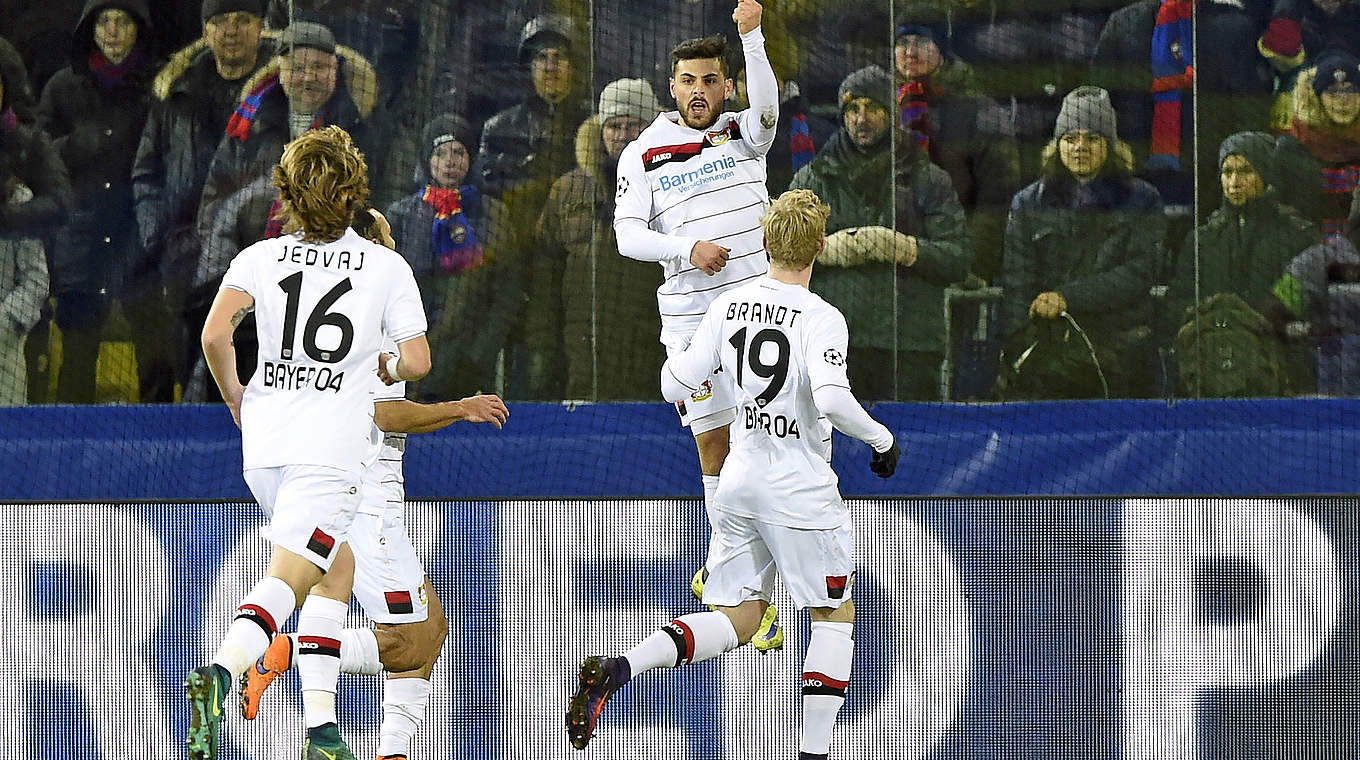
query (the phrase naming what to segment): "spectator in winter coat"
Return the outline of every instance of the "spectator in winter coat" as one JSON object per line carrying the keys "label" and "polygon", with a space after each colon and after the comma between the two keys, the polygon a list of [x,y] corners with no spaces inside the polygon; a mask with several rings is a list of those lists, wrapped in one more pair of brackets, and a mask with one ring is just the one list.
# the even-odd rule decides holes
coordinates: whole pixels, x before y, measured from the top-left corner
{"label": "spectator in winter coat", "polygon": [[33,126],[19,121],[12,107],[13,92],[7,83],[21,80],[23,70],[15,66],[17,59],[0,58],[0,317],[0,383],[0,403],[8,405],[24,403],[27,385],[24,347],[28,333],[38,323],[41,306],[48,293],[48,274],[43,248],[59,238],[56,232],[71,204],[71,191],[65,168],[46,134]]}
{"label": "spectator in winter coat", "polygon": [[[532,89],[525,100],[496,114],[484,125],[478,157],[482,188],[504,203],[513,219],[536,220],[546,202],[553,182],[572,168],[576,130],[589,114],[586,66],[578,44],[573,39],[574,29],[564,16],[546,15],[531,19],[521,34],[520,61],[528,70]],[[522,313],[512,318],[506,373],[509,380],[505,393],[514,398],[546,398],[523,334]],[[541,262],[527,248],[505,257],[526,268],[518,281],[527,283],[537,276],[531,269]],[[525,245],[532,236],[524,235],[515,242]]]}
{"label": "spectator in winter coat", "polygon": [[1281,203],[1277,190],[1273,138],[1263,132],[1241,132],[1224,139],[1218,152],[1223,204],[1201,225],[1186,236],[1177,261],[1177,273],[1169,292],[1170,312],[1176,325],[1185,320],[1186,309],[1194,304],[1197,283],[1201,301],[1221,292],[1236,293],[1251,307],[1266,314],[1275,280],[1297,254],[1317,241],[1317,228],[1292,208]]}
{"label": "spectator in winter coat", "polygon": [[[1106,384],[1111,396],[1144,395],[1149,389],[1149,290],[1160,261],[1165,229],[1161,198],[1151,185],[1133,177],[1131,152],[1118,138],[1115,113],[1106,90],[1086,85],[1067,94],[1055,125],[1054,138],[1045,151],[1040,178],[1015,195],[1007,225],[1003,271],[1002,333],[1007,342],[1004,358],[1013,374],[1002,378],[1006,398],[1089,398],[1103,396]],[[1099,360],[1100,372],[1088,356],[1089,349],[1069,318],[1082,328]]]}
{"label": "spectator in winter coat", "polygon": [[521,36],[520,63],[528,68],[532,90],[524,100],[497,113],[484,125],[477,163],[482,173],[481,183],[487,191],[505,200],[506,193],[526,185],[541,185],[538,208],[550,183],[570,169],[575,130],[589,113],[585,98],[585,68],[572,41],[572,27],[565,17],[553,15],[537,16],[526,24]]}
{"label": "spectator in winter coat", "polygon": [[[620,154],[657,116],[660,107],[650,84],[644,79],[621,79],[606,85],[600,97],[598,114],[586,120],[578,131],[576,145],[577,167],[556,181],[538,223],[539,256],[552,261],[552,266],[536,267],[530,289],[531,308],[526,316],[526,333],[535,355],[550,354],[560,346],[564,352],[566,384],[561,391],[567,399],[614,400],[650,400],[655,394],[656,379],[666,355],[656,339],[661,327],[654,294],[662,281],[660,269],[619,255],[612,225],[617,165]],[[549,372],[551,359],[540,361]]]}
{"label": "spectator in winter coat", "polygon": [[[111,300],[120,297],[124,271],[137,260],[139,247],[130,172],[151,100],[151,80],[156,67],[150,56],[151,23],[145,0],[89,0],[72,36],[71,65],[54,74],[44,89],[38,111],[39,122],[52,139],[69,173],[76,199],[65,244],[52,250],[51,288],[56,300],[56,321],[62,332],[63,359],[57,386],[57,400],[69,403],[95,402],[95,368],[102,328]],[[164,401],[165,377],[157,377],[154,361],[138,362],[145,375],[140,382],[143,401]],[[145,337],[134,329],[132,339],[140,345]],[[156,350],[148,348],[138,353],[154,355]]]}
{"label": "spectator in winter coat", "polygon": [[133,332],[144,337],[138,348],[162,347],[155,355],[139,351],[138,363],[153,362],[164,369],[157,374],[162,378],[149,398],[144,386],[142,400],[170,400],[174,382],[185,383],[191,362],[201,351],[198,333],[187,328],[183,315],[188,288],[202,248],[195,224],[204,183],[215,149],[240,98],[241,85],[274,55],[275,41],[261,38],[263,0],[204,0],[202,7],[203,37],[174,54],[153,81],[153,102],[133,161],[132,180],[141,256],[128,273],[124,304]]}
{"label": "spectator in winter coat", "polygon": [[1302,72],[1294,89],[1294,119],[1290,134],[1279,137],[1276,150],[1282,176],[1281,189],[1286,192],[1285,201],[1320,225],[1323,237],[1328,239],[1343,236],[1353,194],[1360,182],[1360,58],[1343,51],[1329,51],[1319,56],[1316,66]]}
{"label": "spectator in winter coat", "polygon": [[939,399],[939,371],[946,341],[943,314],[943,287],[967,276],[974,253],[963,211],[946,172],[929,161],[921,145],[896,125],[892,81],[885,70],[871,65],[847,76],[841,84],[842,126],[813,161],[796,174],[789,189],[810,189],[833,209],[827,224],[828,239],[812,289],[845,314],[850,336],[847,367],[853,387],[866,399],[931,400]]}
{"label": "spectator in winter coat", "polygon": [[[219,216],[232,197],[262,177],[267,177],[280,158],[286,144],[308,130],[335,124],[346,129],[368,158],[371,171],[380,174],[381,156],[369,139],[364,125],[377,99],[376,74],[360,54],[337,44],[327,27],[307,22],[295,22],[281,35],[278,56],[254,74],[240,90],[240,102],[213,157],[204,185],[198,217],[198,239],[208,241]],[[220,281],[213,279],[190,290],[183,315],[190,332],[200,331]],[[224,220],[225,224],[237,226],[248,221],[258,224],[255,240],[278,236],[283,228],[271,210],[263,219],[240,215],[241,208],[250,209],[256,206],[233,207],[237,218]],[[254,366],[250,356],[253,336],[243,336],[238,342],[238,369],[243,371]]]}
{"label": "spectator in winter coat", "polygon": [[422,398],[461,397],[495,387],[496,363],[512,323],[524,303],[519,267],[513,256],[518,249],[504,205],[482,190],[470,168],[475,136],[467,121],[456,115],[442,115],[433,119],[424,129],[421,168],[417,190],[385,210],[398,250],[410,263],[422,293],[430,327],[428,340],[440,357],[439,365],[418,387]]}
{"label": "spectator in winter coat", "polygon": [[1000,269],[1005,221],[1010,199],[1021,185],[1018,149],[1008,114],[973,87],[971,69],[952,54],[947,24],[942,13],[929,6],[912,6],[901,15],[896,30],[894,55],[897,83],[897,103],[903,127],[925,151],[932,162],[946,171],[968,217],[970,231],[976,251],[973,270],[984,279],[993,279]]}

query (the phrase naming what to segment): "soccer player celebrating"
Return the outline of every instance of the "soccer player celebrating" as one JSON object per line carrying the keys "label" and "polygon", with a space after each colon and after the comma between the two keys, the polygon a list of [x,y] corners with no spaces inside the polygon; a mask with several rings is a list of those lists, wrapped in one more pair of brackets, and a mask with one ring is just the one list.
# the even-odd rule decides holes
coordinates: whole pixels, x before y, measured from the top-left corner
{"label": "soccer player celebrating", "polygon": [[[385,338],[396,343],[400,356],[390,357],[385,370],[396,380],[417,380],[431,369],[424,311],[411,268],[398,253],[364,239],[349,228],[354,211],[368,198],[365,160],[344,130],[334,126],[308,132],[288,144],[274,171],[285,235],[253,244],[235,256],[212,306],[201,335],[205,359],[242,434],[245,479],[269,521],[263,533],[273,546],[268,572],[246,595],[210,663],[189,672],[184,685],[192,714],[187,739],[190,760],[213,760],[217,757],[223,698],[231,683],[267,649],[279,626],[302,604],[297,626],[301,650],[298,665],[308,729],[305,758],[347,760],[354,756],[340,739],[335,722],[335,688],[341,644],[339,638],[349,599],[349,579],[343,581],[344,594],[308,593],[329,570],[344,577],[353,572],[353,558],[346,543],[359,504],[362,474],[379,452],[372,435],[372,367]],[[260,353],[257,373],[245,388],[237,381],[232,330],[251,309],[255,310]]]}
{"label": "soccer player celebrating", "polygon": [[768,606],[776,569],[798,608],[811,607],[811,635],[803,670],[801,759],[827,758],[832,730],[850,678],[854,608],[852,600],[854,530],[831,467],[831,426],[868,443],[874,452],[869,467],[882,478],[892,476],[901,453],[889,429],[872,419],[851,393],[846,373],[847,327],[841,312],[807,289],[814,260],[825,246],[825,224],[830,211],[809,189],[783,193],[761,220],[771,264],[769,274],[723,294],[709,307],[687,349],[669,358],[662,370],[662,393],[668,400],[686,398],[704,383],[715,366],[732,375],[738,407],[730,455],[721,473],[711,515],[718,538],[711,547],[703,599],[717,610],[678,617],[618,657],[589,657],[580,667],[578,688],[569,704],[566,727],[574,747],[585,748],[609,697],[637,674],[655,668],[705,661],[735,648],[753,637]]}
{"label": "soccer player celebrating", "polygon": [[[501,429],[510,412],[498,395],[477,395],[459,400],[424,405],[405,399],[405,384],[386,375],[387,353],[379,356],[379,378],[375,377],[374,422],[383,441],[380,457],[365,470],[360,504],[347,542],[354,555],[353,594],[375,626],[341,631],[339,672],[375,675],[387,670],[377,760],[407,757],[413,736],[423,719],[429,700],[431,674],[449,629],[439,600],[402,521],[405,500],[403,462],[407,433],[433,432],[459,421],[488,422]],[[300,660],[300,637],[279,634],[253,668],[248,668],[240,678],[241,711],[244,718],[252,721],[258,713],[262,696],[274,680]],[[395,249],[387,219],[374,209],[365,209],[355,216],[354,230],[374,242]],[[323,583],[336,599],[346,591],[328,576]]]}
{"label": "soccer player celebrating", "polygon": [[[773,142],[779,109],[777,83],[764,47],[761,5],[754,0],[739,0],[733,14],[745,57],[750,108],[738,113],[719,112],[735,86],[727,71],[725,40],[721,35],[684,41],[673,50],[670,90],[679,110],[660,114],[619,157],[614,226],[621,255],[661,263],[666,277],[656,293],[662,325],[661,341],[672,356],[684,350],[709,304],[721,293],[766,274],[769,262],[761,245],[759,219],[768,206],[765,156]],[[715,373],[675,402],[682,422],[695,436],[703,482],[705,504],[711,527],[713,494],[728,451],[735,404],[729,376]],[[776,611],[772,607],[755,644],[762,651],[781,647],[783,638],[775,623]],[[691,586],[700,595],[707,569],[700,567]]]}

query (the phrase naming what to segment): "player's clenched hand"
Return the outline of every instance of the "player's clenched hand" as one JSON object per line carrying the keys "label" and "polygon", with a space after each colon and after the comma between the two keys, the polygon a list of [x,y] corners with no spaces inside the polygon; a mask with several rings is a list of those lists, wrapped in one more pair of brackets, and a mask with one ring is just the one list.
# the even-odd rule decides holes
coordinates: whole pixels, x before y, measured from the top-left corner
{"label": "player's clenched hand", "polygon": [[378,356],[377,374],[384,384],[390,386],[398,381],[387,372],[387,362],[392,355],[385,353],[380,353]]}
{"label": "player's clenched hand", "polygon": [[501,398],[493,394],[485,394],[463,398],[461,402],[465,421],[477,423],[488,422],[494,424],[497,429],[501,429],[510,414],[506,405]]}
{"label": "player's clenched hand", "polygon": [[761,25],[762,7],[756,0],[739,0],[731,18],[737,25],[739,34],[745,34]]}
{"label": "player's clenched hand", "polygon": [[730,250],[708,241],[697,241],[693,247],[689,258],[691,263],[697,268],[709,275],[713,275],[722,270],[726,264]]}
{"label": "player's clenched hand", "polygon": [[890,478],[894,473],[901,454],[900,448],[895,440],[886,452],[874,452],[870,464],[871,471],[882,478]]}

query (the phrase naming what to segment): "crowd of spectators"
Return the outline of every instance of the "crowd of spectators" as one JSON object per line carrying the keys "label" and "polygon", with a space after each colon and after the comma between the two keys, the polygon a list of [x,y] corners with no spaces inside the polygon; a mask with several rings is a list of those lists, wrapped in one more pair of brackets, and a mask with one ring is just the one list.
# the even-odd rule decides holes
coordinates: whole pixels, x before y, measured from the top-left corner
{"label": "crowd of spectators", "polygon": [[[826,249],[811,287],[846,314],[851,338],[848,372],[861,398],[931,401],[1353,394],[1360,382],[1360,0],[949,0],[927,5],[868,0],[801,0],[769,8],[765,32],[782,99],[776,141],[766,159],[769,195],[809,187],[832,207]],[[270,171],[288,140],[322,124],[345,126],[367,157],[374,205],[385,210],[400,251],[412,264],[425,301],[438,372],[412,391],[433,399],[494,391],[516,400],[654,400],[662,352],[654,294],[663,273],[617,253],[612,227],[617,160],[624,146],[669,107],[669,49],[681,40],[729,29],[732,3],[715,0],[520,0],[476,5],[443,0],[71,0],[19,0],[0,22],[0,315],[0,404],[213,401],[197,344],[203,317],[234,254],[254,240],[281,234]],[[253,371],[253,324],[247,318],[235,337],[243,380]],[[743,61],[734,60],[733,110],[745,105]]]}

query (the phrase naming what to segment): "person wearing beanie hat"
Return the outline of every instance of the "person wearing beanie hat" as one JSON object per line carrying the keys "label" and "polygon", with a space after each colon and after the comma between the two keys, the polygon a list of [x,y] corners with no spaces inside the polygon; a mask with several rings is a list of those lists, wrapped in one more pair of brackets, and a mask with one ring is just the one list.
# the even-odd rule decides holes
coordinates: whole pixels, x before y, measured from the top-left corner
{"label": "person wearing beanie hat", "polygon": [[[1196,284],[1202,302],[1220,293],[1233,293],[1264,315],[1275,309],[1274,284],[1295,256],[1318,240],[1317,226],[1280,201],[1274,185],[1274,138],[1265,133],[1248,131],[1232,134],[1220,144],[1218,154],[1223,203],[1202,225],[1187,234],[1176,259],[1177,265],[1167,302],[1174,333],[1189,317],[1188,309],[1195,305]],[[1194,357],[1177,357],[1183,363]]]}
{"label": "person wearing beanie hat", "polygon": [[440,114],[427,123],[420,138],[421,154],[415,191],[388,206],[386,213],[398,249],[410,264],[423,294],[430,324],[429,341],[441,358],[439,364],[421,384],[419,392],[422,399],[458,398],[495,385],[495,361],[516,314],[522,289],[512,286],[519,274],[511,275],[507,253],[511,238],[507,208],[484,190],[471,162],[478,136],[467,120],[457,114]]}
{"label": "person wearing beanie hat", "polygon": [[661,326],[654,294],[663,281],[659,268],[620,256],[612,228],[619,156],[658,115],[661,110],[650,84],[642,79],[620,79],[607,84],[600,95],[598,113],[581,124],[575,140],[576,166],[555,182],[536,225],[542,260],[552,265],[535,267],[530,283],[530,300],[538,306],[525,317],[526,340],[540,364],[552,364],[559,353],[565,366],[564,398],[600,400],[646,400],[655,396],[655,380],[665,356],[656,338]]}
{"label": "person wearing beanie hat", "polygon": [[262,2],[246,0],[207,0],[202,7],[202,37],[174,53],[151,82],[153,100],[133,161],[131,174],[140,255],[127,271],[123,308],[137,341],[137,356],[143,401],[174,401],[174,386],[188,387],[195,357],[200,357],[199,330],[215,290],[196,294],[190,290],[204,250],[196,219],[208,168],[233,112],[241,101],[241,88],[256,72],[272,63],[276,42],[262,37]]}
{"label": "person wearing beanie hat", "polygon": [[[1053,139],[1044,150],[1040,178],[1015,195],[1007,225],[1000,281],[1003,287],[1001,317],[1005,364],[997,388],[1004,398],[1054,399],[1059,398],[1142,397],[1151,392],[1152,362],[1148,292],[1160,262],[1166,223],[1160,195],[1150,184],[1133,176],[1132,158],[1125,144],[1118,142],[1115,114],[1105,90],[1081,85],[1064,98]],[[1095,360],[1085,343],[1069,335],[1069,318],[1079,324],[1095,349]]]}
{"label": "person wearing beanie hat", "polygon": [[520,102],[498,111],[484,125],[476,162],[482,174],[481,185],[487,191],[505,200],[508,191],[532,184],[530,204],[536,214],[551,181],[570,169],[571,161],[571,143],[576,129],[589,113],[589,100],[571,41],[570,24],[565,17],[549,14],[532,18],[522,30],[519,50],[521,63],[527,67],[530,87],[526,97]]}
{"label": "person wearing beanie hat", "polygon": [[[901,129],[893,127],[892,80],[884,69],[871,65],[848,75],[839,88],[843,124],[814,159],[795,174],[789,189],[809,189],[830,206],[827,246],[811,288],[844,313],[851,338],[847,364],[853,384],[865,399],[939,400],[939,371],[944,352],[943,287],[967,276],[974,252],[964,214],[947,172],[931,163],[924,150]],[[893,313],[894,290],[898,288],[895,319],[883,317]]]}
{"label": "person wearing beanie hat", "polygon": [[1300,72],[1293,91],[1293,120],[1289,133],[1278,137],[1276,151],[1282,200],[1319,225],[1324,240],[1345,235],[1351,197],[1360,181],[1360,62],[1355,55],[1343,50],[1328,50],[1317,56],[1317,64]]}
{"label": "person wearing beanie hat", "polygon": [[911,4],[900,14],[896,27],[894,51],[895,115],[913,140],[924,149],[932,162],[946,170],[966,212],[976,252],[972,270],[986,280],[995,276],[1000,263],[1005,219],[1011,198],[1021,185],[1019,153],[1010,115],[976,87],[971,66],[954,56],[950,19],[935,5]]}
{"label": "person wearing beanie hat", "polygon": [[[103,324],[113,300],[123,296],[124,274],[138,256],[138,238],[130,173],[152,99],[151,82],[159,64],[150,57],[152,24],[145,0],[89,0],[74,29],[69,65],[52,77],[44,88],[38,111],[39,123],[58,145],[75,191],[75,211],[82,222],[80,231],[51,253],[53,292],[56,298],[56,322],[63,332],[63,359],[57,383],[57,401],[69,403],[94,403],[96,382],[95,371]],[[155,401],[159,379],[149,371],[141,397]],[[134,344],[143,339],[134,332]],[[156,365],[148,360],[148,371]]]}
{"label": "person wearing beanie hat", "polygon": [[894,54],[895,66],[899,75],[907,79],[922,78],[934,72],[953,55],[948,19],[940,9],[931,5],[912,5],[901,13],[895,28],[894,41]]}

